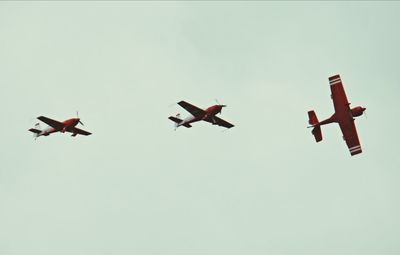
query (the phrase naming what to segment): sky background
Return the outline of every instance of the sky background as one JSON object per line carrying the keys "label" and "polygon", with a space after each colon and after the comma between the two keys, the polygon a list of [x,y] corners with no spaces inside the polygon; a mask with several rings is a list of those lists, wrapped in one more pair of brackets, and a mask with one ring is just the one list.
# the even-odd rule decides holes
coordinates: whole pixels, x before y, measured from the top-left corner
{"label": "sky background", "polygon": [[[172,2],[168,1],[154,2],[47,2],[0,2],[0,113],[2,117],[0,155],[0,255],[85,255],[90,254],[193,255],[330,254],[396,255],[400,253],[400,206],[399,116],[400,2]],[[321,120],[333,114],[328,77],[340,73],[350,102],[367,108],[367,118],[361,117],[355,122],[364,153],[351,157],[337,124],[322,127],[324,140],[317,144],[307,128],[307,111],[314,109]],[[203,108],[215,104],[215,100],[228,105],[220,116],[236,125],[228,130],[205,123],[195,123],[192,129],[179,128],[176,132],[168,116],[186,112],[174,103],[185,100]],[[77,110],[91,136],[74,138],[67,134],[55,134],[34,140],[28,130],[37,122],[36,117],[42,115],[62,121],[75,116]]]}

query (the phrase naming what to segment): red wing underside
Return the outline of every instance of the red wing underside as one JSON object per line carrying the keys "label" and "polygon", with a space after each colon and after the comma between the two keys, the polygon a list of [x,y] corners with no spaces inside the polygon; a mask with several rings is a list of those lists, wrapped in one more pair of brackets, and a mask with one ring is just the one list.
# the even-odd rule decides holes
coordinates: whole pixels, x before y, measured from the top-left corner
{"label": "red wing underside", "polygon": [[335,110],[335,112],[337,112],[341,113],[345,111],[349,113],[350,109],[346,94],[343,87],[341,79],[339,75],[336,75],[329,78],[330,86],[332,94],[331,94]]}
{"label": "red wing underside", "polygon": [[358,154],[362,152],[355,125],[354,120],[351,114],[351,110],[349,106],[350,105],[347,99],[346,93],[345,93],[341,79],[339,75],[336,75],[329,78],[330,85],[332,94],[332,98],[335,110],[335,115],[340,127],[347,145],[352,156]]}
{"label": "red wing underside", "polygon": [[361,147],[357,133],[357,131],[353,120],[347,123],[343,122],[339,122],[340,127],[347,145],[352,156],[361,153],[362,151]]}

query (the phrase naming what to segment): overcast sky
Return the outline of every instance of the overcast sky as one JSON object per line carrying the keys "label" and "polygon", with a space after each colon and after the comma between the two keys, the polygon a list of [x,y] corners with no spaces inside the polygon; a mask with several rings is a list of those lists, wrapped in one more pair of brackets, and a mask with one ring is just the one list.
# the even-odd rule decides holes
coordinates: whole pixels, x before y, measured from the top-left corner
{"label": "overcast sky", "polygon": [[[166,255],[262,255],[266,254],[343,255],[396,255],[400,253],[400,201],[399,116],[400,2],[209,2],[110,2],[47,2],[0,2],[0,113],[2,117],[0,155],[0,254],[5,255],[111,255],[115,254]],[[359,117],[355,122],[364,153],[351,157],[337,124],[322,127],[324,140],[317,144],[307,128],[307,111],[314,109],[321,120],[333,114],[328,77],[340,73],[350,103],[367,107],[367,118]],[[215,98],[227,106],[220,116],[236,126],[229,130],[203,123],[195,123],[190,130],[182,127],[175,131],[168,116],[179,113],[187,117],[187,112],[174,103],[185,100],[203,108],[215,104]],[[76,110],[91,135],[72,137],[68,134],[55,134],[35,140],[27,130],[37,122],[36,117],[42,115],[62,121],[76,116]]]}

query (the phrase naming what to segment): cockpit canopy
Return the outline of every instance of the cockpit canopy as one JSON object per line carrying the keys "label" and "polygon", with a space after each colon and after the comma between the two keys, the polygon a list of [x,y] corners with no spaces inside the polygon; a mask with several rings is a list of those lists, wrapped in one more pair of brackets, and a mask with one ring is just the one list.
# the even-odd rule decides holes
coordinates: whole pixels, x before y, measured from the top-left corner
{"label": "cockpit canopy", "polygon": [[356,117],[361,116],[366,109],[367,108],[360,107],[362,106],[359,106],[352,108],[351,111],[353,117]]}

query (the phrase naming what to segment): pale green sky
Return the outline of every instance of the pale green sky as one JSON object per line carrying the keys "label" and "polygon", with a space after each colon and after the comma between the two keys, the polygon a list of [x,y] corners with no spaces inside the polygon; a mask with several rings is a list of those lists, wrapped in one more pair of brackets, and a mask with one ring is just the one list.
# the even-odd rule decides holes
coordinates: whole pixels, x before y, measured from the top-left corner
{"label": "pale green sky", "polygon": [[[266,254],[343,255],[396,255],[400,253],[400,160],[398,156],[399,116],[400,3],[396,2],[153,2],[0,2],[0,115],[3,119],[0,153],[0,255],[7,255],[111,255],[115,254],[166,255],[262,255]],[[364,153],[351,158],[337,124],[323,127],[324,142],[316,144],[307,126],[307,110],[315,109],[320,120],[333,114],[328,76],[341,73],[350,103],[367,107],[368,118],[359,118],[356,123]],[[177,106],[170,107],[171,103],[186,100],[201,107],[211,106],[216,98],[227,106],[221,116],[237,126],[228,131],[205,123],[196,123],[192,129],[179,128],[175,133],[169,115],[186,112]],[[28,130],[36,122],[34,118],[43,115],[60,120],[74,117],[76,109],[92,136],[71,138],[68,134],[57,134],[34,141]]]}

